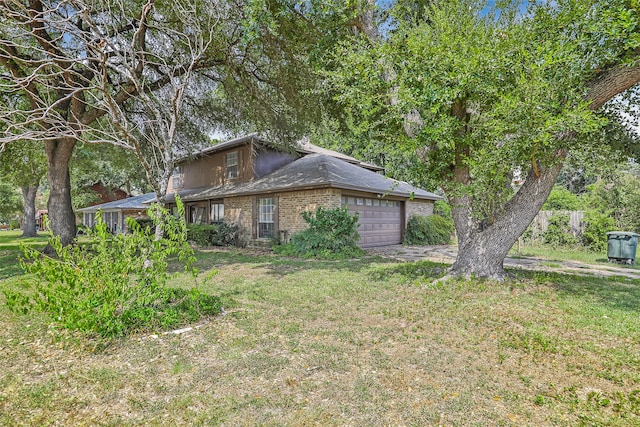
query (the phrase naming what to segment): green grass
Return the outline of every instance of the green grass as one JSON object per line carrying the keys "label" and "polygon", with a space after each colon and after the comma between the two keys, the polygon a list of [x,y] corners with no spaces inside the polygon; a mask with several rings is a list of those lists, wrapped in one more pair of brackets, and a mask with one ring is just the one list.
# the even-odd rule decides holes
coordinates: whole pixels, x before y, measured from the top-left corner
{"label": "green grass", "polygon": [[[15,317],[0,305],[0,352],[3,356],[3,368],[0,372],[0,425],[262,425],[266,426],[491,425],[593,425],[632,426],[640,424],[640,281],[515,271],[517,278],[505,284],[469,280],[433,281],[444,274],[446,266],[428,262],[399,263],[375,257],[344,261],[287,260],[263,252],[198,251],[199,283],[204,291],[223,297],[226,314],[202,321],[187,333],[131,336],[102,351],[73,334],[60,332],[39,317]],[[187,278],[178,274],[171,286],[187,286]],[[16,276],[0,280],[0,287],[15,286]]]}
{"label": "green grass", "polygon": [[30,238],[21,238],[22,232],[21,230],[14,230],[8,231],[4,230],[0,230],[0,251],[5,250],[18,250],[21,243],[29,246],[45,248],[49,237],[49,233],[40,233],[38,237]]}

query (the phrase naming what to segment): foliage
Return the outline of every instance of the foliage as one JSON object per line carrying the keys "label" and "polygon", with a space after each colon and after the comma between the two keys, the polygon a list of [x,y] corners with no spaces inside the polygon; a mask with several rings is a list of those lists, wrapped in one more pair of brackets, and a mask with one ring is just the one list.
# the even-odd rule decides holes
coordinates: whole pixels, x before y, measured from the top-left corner
{"label": "foliage", "polygon": [[[129,233],[112,236],[98,213],[95,230],[89,234],[91,243],[63,246],[55,235],[50,242],[56,252],[57,257],[50,257],[26,246],[22,248],[24,256],[22,266],[28,274],[22,281],[24,289],[16,291],[4,291],[10,310],[26,314],[33,310],[47,313],[55,323],[63,327],[106,338],[116,337],[140,330],[171,328],[196,319],[201,316],[218,312],[220,305],[218,299],[201,293],[196,289],[185,291],[166,288],[168,277],[167,262],[169,257],[176,257],[185,264],[185,269],[192,271],[193,252],[186,242],[186,225],[156,205],[148,211],[155,223],[162,226],[166,238],[154,239],[133,220],[128,221]],[[180,202],[179,209],[184,210]]]}
{"label": "foliage", "polygon": [[451,205],[443,200],[437,200],[434,204],[434,208],[433,213],[442,217],[449,221],[453,224],[452,211]]}
{"label": "foliage", "polygon": [[573,235],[570,225],[570,218],[568,214],[560,213],[554,213],[549,219],[547,230],[543,234],[544,243],[552,245],[554,247],[574,245],[578,243],[578,239]]}
{"label": "foliage", "polygon": [[578,196],[563,186],[559,185],[555,185],[542,208],[545,210],[559,210],[576,211],[581,209],[581,202]]}
{"label": "foliage", "polygon": [[199,246],[210,246],[217,229],[216,225],[198,224],[187,224],[187,240],[194,243]]}
{"label": "foliage", "polygon": [[[636,427],[640,414],[638,357],[640,349],[640,285],[634,279],[512,269],[515,278],[503,285],[474,279],[436,282],[448,265],[424,261],[402,262],[377,257],[340,261],[309,261],[279,257],[253,251],[197,252],[203,269],[219,266],[215,280],[203,281],[204,290],[223,294],[229,315],[185,334],[126,340],[102,354],[88,354],[69,337],[51,340],[37,317],[26,319],[8,315],[0,306],[3,367],[1,425],[69,424],[72,416],[86,424],[126,424],[128,420],[144,420],[137,424],[174,425],[188,424],[335,426],[344,425],[477,426],[484,425]],[[309,387],[312,392],[303,394],[309,409],[291,410],[296,395]]]}
{"label": "foliage", "polygon": [[16,217],[20,212],[22,208],[22,203],[20,195],[13,186],[0,182],[0,222],[8,222]]}
{"label": "foliage", "polygon": [[187,224],[187,240],[192,242],[200,246],[232,246],[241,247],[246,245],[241,228],[238,224],[232,223],[225,222],[218,224]]}
{"label": "foliage", "polygon": [[316,116],[314,96],[308,89],[317,80],[307,65],[307,55],[315,39],[306,33],[312,27],[289,2],[267,2],[260,0],[228,0],[217,2],[198,0],[160,2],[133,0],[124,3],[118,0],[60,2],[48,1],[2,3],[3,22],[0,26],[0,93],[8,95],[0,98],[0,144],[29,140],[46,146],[52,217],[51,230],[61,237],[63,244],[70,244],[76,234],[68,177],[71,154],[85,143],[106,143],[125,148],[139,161],[140,168],[162,204],[176,159],[205,145],[214,131],[245,132],[257,129],[281,136],[284,143],[291,143]]}
{"label": "foliage", "polygon": [[638,171],[632,169],[625,171],[619,172],[609,179],[605,180],[601,180],[589,186],[589,191],[587,195],[587,203],[590,208],[603,212],[610,213],[615,222],[616,228],[626,231],[640,232],[640,200],[640,179],[638,175]]}
{"label": "foliage", "polygon": [[244,247],[247,243],[245,232],[238,224],[225,221],[217,225],[217,229],[214,235],[211,243],[215,246],[229,246]]}
{"label": "foliage", "polygon": [[437,214],[427,216],[417,215],[412,215],[408,221],[405,234],[404,243],[408,245],[440,245],[450,243],[454,228],[452,222]]}
{"label": "foliage", "polygon": [[593,209],[585,211],[585,216],[583,219],[584,229],[581,237],[583,245],[587,248],[594,251],[607,251],[607,237],[606,233],[616,229],[616,225],[610,211],[603,212]]}
{"label": "foliage", "polygon": [[357,231],[358,221],[358,215],[350,215],[346,207],[331,209],[319,207],[315,213],[307,211],[302,213],[303,218],[308,225],[308,228],[299,233],[293,235],[290,242],[284,245],[275,247],[276,252],[283,255],[332,259],[348,258],[361,255],[362,251],[357,245],[360,236]]}
{"label": "foliage", "polygon": [[[640,44],[638,3],[626,0],[592,1],[529,2],[526,13],[522,13],[521,2],[490,2],[471,0],[446,0],[428,3],[423,14],[407,19],[404,12],[391,11],[395,24],[377,39],[358,33],[335,49],[332,65],[327,72],[330,94],[344,109],[344,122],[354,138],[350,139],[360,152],[370,152],[397,164],[391,169],[417,172],[414,178],[422,182],[436,182],[444,191],[453,207],[460,252],[452,273],[495,277],[504,276],[503,256],[539,210],[554,183],[567,154],[579,150],[608,124],[610,119],[598,111],[605,102],[640,81],[640,67],[637,62]],[[627,65],[634,69],[630,79],[614,72]],[[513,186],[514,171],[519,171],[520,186]],[[604,83],[608,75],[616,84]]]}

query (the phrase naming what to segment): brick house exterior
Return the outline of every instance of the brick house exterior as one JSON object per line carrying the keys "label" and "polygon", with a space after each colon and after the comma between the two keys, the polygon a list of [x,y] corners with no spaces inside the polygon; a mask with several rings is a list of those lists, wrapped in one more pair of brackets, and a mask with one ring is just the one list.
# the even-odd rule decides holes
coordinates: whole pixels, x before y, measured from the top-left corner
{"label": "brick house exterior", "polygon": [[440,196],[384,176],[380,167],[360,161],[347,155],[315,146],[303,140],[292,151],[283,151],[256,135],[250,135],[218,144],[179,162],[169,183],[166,202],[171,206],[177,193],[185,204],[186,218],[188,223],[213,223],[225,221],[238,224],[250,240],[258,241],[290,236],[307,228],[301,214],[304,211],[315,211],[318,207],[333,208],[344,206],[351,212],[359,215],[360,246],[366,247],[401,243],[408,218],[413,214],[430,215],[433,211],[433,204]]}

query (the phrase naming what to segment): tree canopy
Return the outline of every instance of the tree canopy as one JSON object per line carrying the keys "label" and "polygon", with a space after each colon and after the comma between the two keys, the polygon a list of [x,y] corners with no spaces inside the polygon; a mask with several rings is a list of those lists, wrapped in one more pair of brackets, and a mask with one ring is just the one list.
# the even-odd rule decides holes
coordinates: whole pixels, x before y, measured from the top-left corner
{"label": "tree canopy", "polygon": [[[454,272],[501,278],[504,256],[535,215],[551,190],[567,154],[581,149],[581,144],[609,123],[601,108],[610,99],[640,82],[640,6],[634,1],[581,1],[565,0],[548,3],[531,3],[524,14],[518,2],[497,2],[493,8],[485,2],[472,0],[452,1],[429,2],[421,16],[411,19],[391,11],[395,19],[384,36],[375,40],[361,32],[337,50],[329,73],[334,97],[345,109],[348,128],[372,151],[388,153],[408,164],[421,175],[439,183],[452,203],[460,249]],[[523,178],[522,186],[512,186],[515,172]]]}
{"label": "tree canopy", "polygon": [[48,205],[52,230],[68,245],[76,235],[70,192],[69,162],[77,142],[105,142],[125,147],[135,152],[161,200],[176,156],[188,152],[189,146],[217,127],[231,129],[257,127],[281,131],[280,135],[295,134],[300,128],[300,117],[311,112],[313,103],[301,95],[308,76],[300,50],[303,45],[290,42],[304,33],[296,29],[297,21],[286,20],[293,15],[281,13],[290,4],[255,0],[228,0],[214,3],[198,0],[163,2],[135,0],[63,1],[36,0],[4,2],[0,5],[0,89],[8,97],[0,113],[0,126],[5,130],[0,139],[0,145],[21,139],[44,141],[47,157],[50,194]]}

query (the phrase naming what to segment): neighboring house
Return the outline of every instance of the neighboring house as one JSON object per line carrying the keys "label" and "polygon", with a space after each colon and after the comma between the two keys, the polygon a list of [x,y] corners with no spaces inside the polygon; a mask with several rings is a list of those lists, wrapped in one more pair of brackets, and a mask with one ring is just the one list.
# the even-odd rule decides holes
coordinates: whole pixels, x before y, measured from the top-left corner
{"label": "neighboring house", "polygon": [[113,232],[127,232],[125,217],[142,218],[147,218],[146,211],[151,203],[156,199],[155,193],[148,193],[143,195],[126,198],[110,202],[78,209],[83,215],[83,224],[89,228],[95,225],[97,212],[100,211],[103,219],[109,230]]}
{"label": "neighboring house", "polygon": [[[346,206],[350,212],[359,214],[360,245],[364,247],[381,246],[401,243],[408,218],[413,214],[430,215],[433,211],[433,202],[442,198],[435,194],[383,176],[381,167],[360,161],[344,154],[318,147],[303,140],[290,152],[282,150],[255,135],[250,135],[215,145],[179,162],[169,183],[166,202],[172,207],[177,193],[185,204],[187,223],[218,223],[224,221],[240,224],[251,240],[267,240],[289,236],[306,228],[301,212],[314,211],[319,207],[330,208]],[[105,209],[106,204],[92,207]]]}

